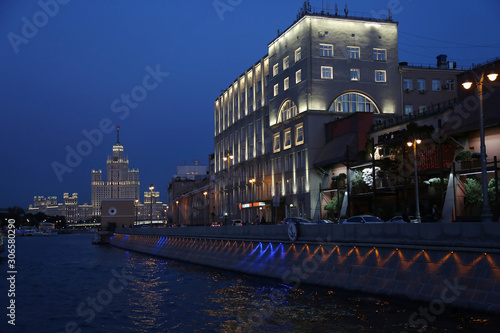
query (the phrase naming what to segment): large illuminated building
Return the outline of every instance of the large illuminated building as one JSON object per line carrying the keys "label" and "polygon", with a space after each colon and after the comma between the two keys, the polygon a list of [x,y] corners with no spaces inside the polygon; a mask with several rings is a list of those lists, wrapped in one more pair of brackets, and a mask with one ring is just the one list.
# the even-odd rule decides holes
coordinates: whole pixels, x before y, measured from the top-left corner
{"label": "large illuminated building", "polygon": [[123,198],[139,200],[139,191],[140,185],[138,169],[129,169],[129,161],[127,157],[123,155],[124,149],[119,140],[119,127],[117,127],[117,142],[113,146],[113,154],[107,158],[107,180],[102,179],[102,170],[92,170],[91,177],[91,203],[93,207],[93,215],[97,216],[101,216],[101,201],[108,198],[119,199]]}
{"label": "large illuminated building", "polygon": [[300,216],[316,219],[320,213],[319,190],[325,174],[314,166],[325,143],[325,124],[359,112],[371,114],[373,122],[402,114],[401,99],[401,76],[399,72],[397,25],[388,14],[387,19],[365,19],[337,13],[313,13],[306,2],[296,21],[268,44],[268,54],[257,62],[235,80],[215,101],[215,186],[216,214],[226,220],[239,219],[251,222],[264,217],[266,221],[278,222],[286,216]]}

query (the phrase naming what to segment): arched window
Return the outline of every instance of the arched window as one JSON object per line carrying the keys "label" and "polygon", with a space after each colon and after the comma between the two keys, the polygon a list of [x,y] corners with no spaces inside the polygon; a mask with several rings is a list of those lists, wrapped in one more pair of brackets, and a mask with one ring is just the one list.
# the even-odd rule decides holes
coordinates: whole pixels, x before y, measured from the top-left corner
{"label": "arched window", "polygon": [[330,112],[345,112],[349,113],[358,112],[367,112],[380,113],[378,108],[372,99],[365,95],[361,93],[357,92],[348,92],[339,96],[331,105],[329,109]]}
{"label": "arched window", "polygon": [[291,100],[286,100],[282,105],[280,109],[278,118],[278,122],[282,122],[287,120],[297,115],[297,107],[295,103]]}

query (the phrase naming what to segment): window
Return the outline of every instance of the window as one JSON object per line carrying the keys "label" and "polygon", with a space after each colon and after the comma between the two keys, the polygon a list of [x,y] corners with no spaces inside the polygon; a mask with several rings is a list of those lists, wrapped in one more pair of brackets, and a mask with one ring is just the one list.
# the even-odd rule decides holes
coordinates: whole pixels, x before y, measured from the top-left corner
{"label": "window", "polygon": [[419,107],[418,112],[421,113],[425,112],[426,110],[426,106],[424,105],[419,105]]}
{"label": "window", "polygon": [[354,59],[359,59],[360,57],[360,47],[350,46],[348,46],[347,49],[347,58]]}
{"label": "window", "polygon": [[305,151],[298,151],[296,157],[296,167],[297,169],[301,169],[305,168]]}
{"label": "window", "polygon": [[386,71],[384,70],[376,70],[375,73],[375,82],[386,82]]}
{"label": "window", "polygon": [[413,113],[413,105],[405,105],[405,115],[408,115]]}
{"label": "window", "polygon": [[273,76],[277,76],[279,72],[279,65],[277,64],[276,63],[273,67]]}
{"label": "window", "polygon": [[284,142],[283,147],[284,149],[288,149],[291,148],[291,129],[288,129],[284,131]]}
{"label": "window", "polygon": [[333,68],[328,66],[321,66],[321,78],[324,79],[333,79]]}
{"label": "window", "polygon": [[295,62],[297,62],[301,60],[301,50],[300,46],[297,50],[296,48],[295,55]]}
{"label": "window", "polygon": [[289,68],[289,56],[287,56],[287,57],[283,59],[283,71]]}
{"label": "window", "polygon": [[331,105],[329,109],[330,112],[368,112],[379,113],[379,111],[375,104],[369,97],[357,92],[350,92],[342,95],[337,98]]}
{"label": "window", "polygon": [[289,88],[289,79],[288,77],[284,79],[284,90],[288,90]]}
{"label": "window", "polygon": [[374,61],[386,61],[386,50],[384,49],[380,49],[374,48],[373,51],[373,55]]}
{"label": "window", "polygon": [[265,80],[265,86],[267,87],[269,84],[269,75],[266,75]]}
{"label": "window", "polygon": [[257,86],[257,93],[261,92],[262,88],[262,82],[260,81],[258,81]]}
{"label": "window", "polygon": [[412,79],[408,78],[405,78],[404,81],[404,90],[407,91],[411,91],[413,89],[412,86]]}
{"label": "window", "polygon": [[295,145],[300,145],[304,143],[304,134],[303,125],[302,123],[295,126]]}
{"label": "window", "polygon": [[285,171],[289,171],[293,170],[293,153],[285,156]]}
{"label": "window", "polygon": [[439,79],[433,79],[432,82],[432,90],[435,91],[440,91],[441,89],[441,83]]}
{"label": "window", "polygon": [[446,83],[448,91],[454,91],[455,89],[455,81],[453,80],[446,80]]}
{"label": "window", "polygon": [[279,84],[275,84],[274,87],[274,96],[277,96],[279,92]]}
{"label": "window", "polygon": [[358,69],[350,69],[350,73],[351,81],[359,81],[360,79],[360,70]]}
{"label": "window", "polygon": [[281,150],[280,133],[275,133],[273,137],[273,152],[276,153],[280,151]]}
{"label": "window", "polygon": [[417,86],[419,91],[424,92],[426,89],[426,83],[425,79],[418,79],[417,82]]}
{"label": "window", "polygon": [[329,44],[320,44],[320,56],[325,57],[333,57],[333,45]]}
{"label": "window", "polygon": [[282,122],[292,118],[297,115],[297,107],[295,103],[291,100],[286,100],[281,107],[278,117],[279,121]]}
{"label": "window", "polygon": [[301,82],[301,70],[298,70],[296,73],[295,80],[296,78],[296,84],[300,82]]}

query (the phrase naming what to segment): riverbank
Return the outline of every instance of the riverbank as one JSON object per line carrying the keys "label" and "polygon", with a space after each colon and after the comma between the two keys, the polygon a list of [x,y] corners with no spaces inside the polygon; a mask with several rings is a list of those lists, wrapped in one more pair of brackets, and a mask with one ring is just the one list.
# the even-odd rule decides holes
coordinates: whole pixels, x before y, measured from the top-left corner
{"label": "riverbank", "polygon": [[449,306],[469,308],[500,313],[500,223],[459,223],[445,224],[428,224],[319,225],[299,226],[296,242],[290,240],[288,227],[280,225],[268,226],[163,228],[159,229],[118,229],[111,240],[112,245],[122,248],[152,255],[180,260],[198,264],[279,279],[294,286],[304,283],[393,296],[428,302],[431,311],[438,312]]}

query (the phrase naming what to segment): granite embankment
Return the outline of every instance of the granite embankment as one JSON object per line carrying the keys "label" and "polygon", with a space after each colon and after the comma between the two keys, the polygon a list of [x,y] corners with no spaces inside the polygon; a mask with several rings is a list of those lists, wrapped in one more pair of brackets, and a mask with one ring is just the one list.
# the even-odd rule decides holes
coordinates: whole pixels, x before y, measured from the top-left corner
{"label": "granite embankment", "polygon": [[111,240],[112,245],[137,252],[279,279],[294,286],[304,283],[401,297],[428,302],[431,313],[438,313],[448,306],[464,307],[500,313],[500,223],[437,223],[433,224],[307,225],[300,225],[297,238],[293,243],[289,238],[287,226],[202,227],[146,229],[117,229]]}

